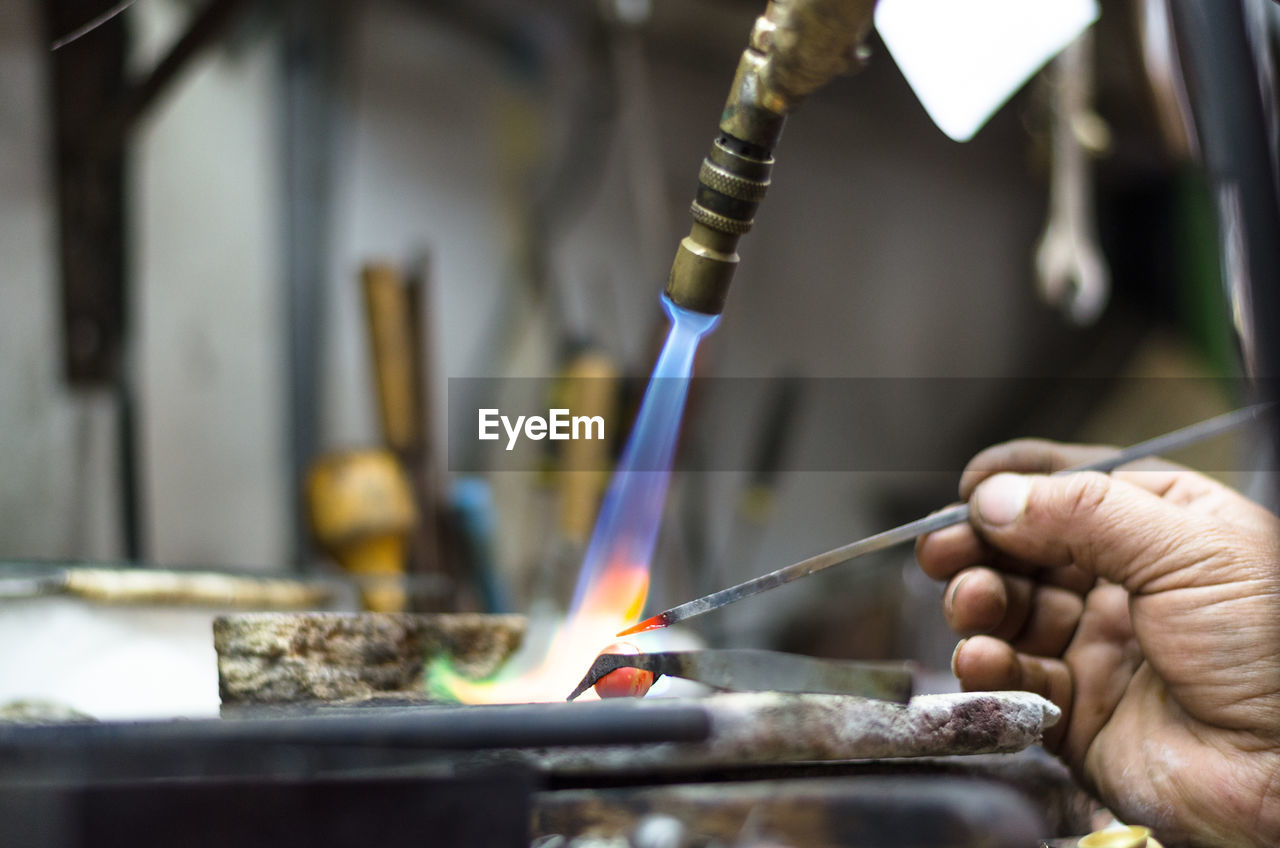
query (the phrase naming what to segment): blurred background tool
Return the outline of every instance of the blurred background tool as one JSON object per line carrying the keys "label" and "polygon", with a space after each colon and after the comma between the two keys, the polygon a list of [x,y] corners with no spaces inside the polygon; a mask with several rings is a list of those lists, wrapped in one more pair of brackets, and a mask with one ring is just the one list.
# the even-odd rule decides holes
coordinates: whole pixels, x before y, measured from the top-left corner
{"label": "blurred background tool", "polygon": [[471,575],[480,609],[487,612],[501,613],[510,611],[512,607],[506,587],[497,570],[496,540],[500,530],[493,490],[488,481],[476,474],[457,477],[450,488],[447,512],[441,519],[442,546],[455,572],[465,571]]}
{"label": "blurred background tool", "polygon": [[[826,569],[968,520],[971,511],[966,503],[950,507],[900,526],[805,559],[758,577],[669,609],[616,634],[622,636],[662,628],[778,587]],[[1110,471],[1136,460],[1174,451],[1257,422],[1274,423],[1275,403],[1264,403],[1233,411],[1162,435],[1121,450],[1113,456],[1055,473],[1068,474],[1083,471]]]}
{"label": "blurred background tool", "polygon": [[[406,280],[396,266],[385,262],[369,262],[361,269],[361,280],[380,431],[384,445],[395,455],[409,481],[416,516],[406,549],[406,571],[413,579],[406,586],[422,585],[422,578],[447,575],[448,567],[441,545],[441,520],[439,485],[432,462],[429,407],[431,370],[426,310],[430,299],[430,258],[424,255],[414,262],[412,272]],[[416,593],[411,588],[407,601],[411,608],[426,611],[457,608],[459,599]]]}
{"label": "blurred background tool", "polygon": [[410,484],[394,455],[384,450],[360,450],[326,454],[313,464],[306,482],[306,492],[313,532],[318,543],[358,582],[365,608],[377,612],[397,612],[405,610],[407,605],[405,562],[408,540],[414,525],[415,515]]}
{"label": "blurred background tool", "polygon": [[1046,302],[1059,309],[1074,323],[1085,326],[1096,322],[1110,294],[1110,273],[1098,239],[1092,158],[1105,153],[1110,144],[1110,130],[1093,109],[1094,67],[1096,56],[1093,33],[1085,31],[1053,62],[1051,79],[1052,115],[1052,168],[1050,186],[1049,217],[1036,252],[1035,263],[1039,292]]}
{"label": "blurred background tool", "polygon": [[436,378],[431,306],[433,298],[431,253],[423,250],[411,263],[405,282],[404,291],[409,339],[411,374],[410,383],[411,409],[417,418],[417,426],[412,429],[416,437],[403,457],[415,494],[419,515],[410,549],[409,568],[413,574],[455,573],[457,569],[451,567],[452,558],[445,549],[442,523],[448,519],[442,507],[442,483],[437,465],[433,439],[434,389]]}
{"label": "blurred background tool", "polygon": [[404,458],[419,453],[422,433],[418,392],[415,382],[419,372],[415,361],[417,335],[411,326],[410,295],[397,269],[387,262],[367,263],[361,271],[361,286],[363,291],[380,429],[385,446]]}

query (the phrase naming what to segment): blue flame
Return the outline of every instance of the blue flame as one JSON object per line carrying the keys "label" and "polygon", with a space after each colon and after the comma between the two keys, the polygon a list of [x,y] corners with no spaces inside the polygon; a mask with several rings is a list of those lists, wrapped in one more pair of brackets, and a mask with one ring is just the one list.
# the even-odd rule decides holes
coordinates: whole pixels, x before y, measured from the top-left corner
{"label": "blue flame", "polygon": [[720,317],[679,308],[664,295],[661,301],[671,321],[670,332],[656,364],[632,430],[604,498],[577,583],[571,611],[576,612],[607,565],[614,564],[647,570],[657,538],[695,355],[700,340],[716,326]]}

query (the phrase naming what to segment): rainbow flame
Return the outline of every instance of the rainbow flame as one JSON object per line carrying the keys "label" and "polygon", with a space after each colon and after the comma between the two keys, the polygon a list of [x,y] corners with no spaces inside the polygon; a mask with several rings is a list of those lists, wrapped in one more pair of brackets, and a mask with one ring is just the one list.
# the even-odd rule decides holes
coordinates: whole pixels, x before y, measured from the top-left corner
{"label": "rainbow flame", "polygon": [[634,426],[602,504],[578,580],[570,610],[544,650],[535,645],[513,658],[496,678],[484,681],[466,680],[447,668],[433,668],[429,685],[466,703],[505,703],[564,700],[602,648],[614,640],[614,633],[640,616],[648,593],[650,561],[657,537],[696,350],[700,339],[714,328],[719,317],[681,309],[663,297],[663,305],[672,322],[670,332],[656,364]]}

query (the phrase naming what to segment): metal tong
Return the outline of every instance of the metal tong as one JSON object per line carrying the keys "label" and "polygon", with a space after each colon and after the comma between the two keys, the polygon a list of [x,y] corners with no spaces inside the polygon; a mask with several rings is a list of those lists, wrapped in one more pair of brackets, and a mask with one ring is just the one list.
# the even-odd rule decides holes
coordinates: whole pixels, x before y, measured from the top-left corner
{"label": "metal tong", "polygon": [[772,691],[794,693],[854,695],[901,703],[910,700],[913,678],[907,664],[898,662],[873,662],[821,659],[772,651],[749,649],[729,649],[626,654],[604,653],[597,657],[582,680],[566,700],[572,701],[607,675],[622,668],[634,668],[652,672],[656,679],[664,674],[701,683],[723,691]]}

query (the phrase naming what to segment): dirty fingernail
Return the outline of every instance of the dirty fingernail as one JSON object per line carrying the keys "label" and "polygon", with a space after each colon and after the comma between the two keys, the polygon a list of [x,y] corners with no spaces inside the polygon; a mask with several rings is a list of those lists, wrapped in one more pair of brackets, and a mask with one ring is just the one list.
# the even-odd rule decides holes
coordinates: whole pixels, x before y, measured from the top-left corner
{"label": "dirty fingernail", "polygon": [[1030,478],[1022,475],[1003,473],[995,476],[979,486],[975,495],[977,512],[982,521],[993,526],[1007,525],[1017,521],[1025,509],[1032,485]]}
{"label": "dirty fingernail", "polygon": [[950,615],[954,607],[955,598],[961,585],[972,574],[966,573],[953,581],[944,599],[944,611]]}
{"label": "dirty fingernail", "polygon": [[951,660],[950,665],[953,676],[959,677],[957,670],[957,659],[963,647],[968,640],[966,639],[960,640],[956,645]]}

